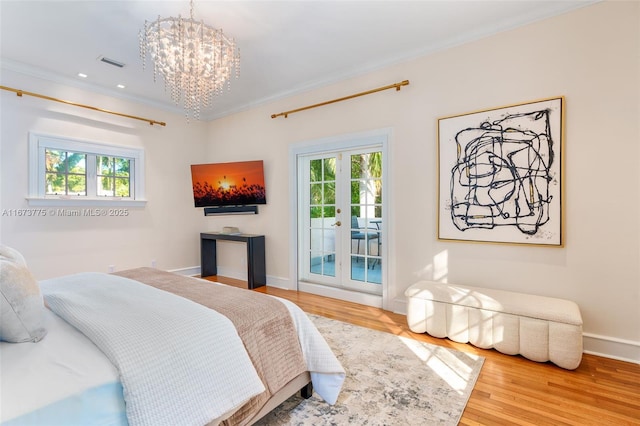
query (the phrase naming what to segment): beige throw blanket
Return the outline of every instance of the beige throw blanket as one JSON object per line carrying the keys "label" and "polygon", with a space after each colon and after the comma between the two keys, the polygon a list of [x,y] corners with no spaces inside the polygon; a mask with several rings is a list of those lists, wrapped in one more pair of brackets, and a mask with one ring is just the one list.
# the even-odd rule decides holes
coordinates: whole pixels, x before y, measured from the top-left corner
{"label": "beige throw blanket", "polygon": [[259,411],[269,398],[294,378],[307,370],[298,339],[296,330],[288,310],[282,303],[275,299],[255,292],[216,284],[151,268],[138,268],[119,272],[114,274],[132,279],[191,300],[225,315],[233,322],[265,387],[266,391],[251,400],[223,424],[244,424]]}

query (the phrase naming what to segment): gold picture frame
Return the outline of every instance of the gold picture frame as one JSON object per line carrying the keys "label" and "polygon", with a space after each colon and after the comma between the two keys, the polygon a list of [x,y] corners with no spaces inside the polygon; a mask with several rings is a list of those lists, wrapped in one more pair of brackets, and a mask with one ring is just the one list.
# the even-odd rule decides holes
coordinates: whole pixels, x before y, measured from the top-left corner
{"label": "gold picture frame", "polygon": [[438,181],[438,240],[559,247],[564,247],[563,207],[564,197],[564,133],[565,99],[561,96],[445,117],[437,119]]}

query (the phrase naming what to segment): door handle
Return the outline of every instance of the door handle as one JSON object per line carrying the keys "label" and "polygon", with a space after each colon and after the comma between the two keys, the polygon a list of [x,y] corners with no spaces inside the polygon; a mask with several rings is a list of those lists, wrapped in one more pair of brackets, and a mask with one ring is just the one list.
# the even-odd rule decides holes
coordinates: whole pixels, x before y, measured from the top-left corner
{"label": "door handle", "polygon": [[341,221],[337,221],[331,226],[341,226]]}

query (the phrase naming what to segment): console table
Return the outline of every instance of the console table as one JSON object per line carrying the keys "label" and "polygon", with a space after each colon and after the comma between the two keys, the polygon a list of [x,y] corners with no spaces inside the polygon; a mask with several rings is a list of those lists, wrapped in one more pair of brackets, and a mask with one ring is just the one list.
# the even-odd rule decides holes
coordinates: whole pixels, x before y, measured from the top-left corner
{"label": "console table", "polygon": [[227,234],[210,232],[200,234],[201,242],[201,276],[204,277],[213,275],[217,275],[216,250],[216,240],[246,242],[247,253],[248,281],[248,288],[252,289],[266,285],[265,250],[265,239],[264,235],[241,234]]}

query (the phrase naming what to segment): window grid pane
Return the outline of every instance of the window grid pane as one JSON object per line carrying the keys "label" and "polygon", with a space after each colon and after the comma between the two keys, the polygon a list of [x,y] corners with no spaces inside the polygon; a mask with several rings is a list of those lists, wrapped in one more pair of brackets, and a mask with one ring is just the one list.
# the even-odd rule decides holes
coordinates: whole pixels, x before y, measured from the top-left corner
{"label": "window grid pane", "polygon": [[79,153],[67,152],[67,159],[66,163],[67,167],[67,172],[69,173],[86,175],[86,154]]}
{"label": "window grid pane", "polygon": [[66,152],[62,151],[55,150],[51,150],[47,149],[45,153],[45,167],[47,172],[56,172],[60,170],[66,159]]}
{"label": "window grid pane", "polygon": [[116,176],[121,177],[129,177],[130,171],[130,162],[131,160],[123,158],[114,158],[114,162],[115,172]]}
{"label": "window grid pane", "polygon": [[74,174],[69,174],[67,180],[67,194],[70,195],[86,196],[86,175]]}
{"label": "window grid pane", "polygon": [[48,195],[59,195],[66,194],[66,175],[58,173],[46,173],[46,178],[45,193]]}
{"label": "window grid pane", "polygon": [[73,152],[51,149],[45,149],[45,195],[76,195],[87,196],[86,183],[87,179],[86,172],[86,163],[87,155],[83,153]]}
{"label": "window grid pane", "polygon": [[130,167],[131,160],[126,158],[102,156],[97,156],[96,160],[97,176],[97,195],[108,197],[131,197],[131,190]]}
{"label": "window grid pane", "polygon": [[130,197],[130,182],[129,178],[116,178],[115,181],[115,196],[120,197]]}
{"label": "window grid pane", "polygon": [[97,167],[97,172],[98,176],[114,176],[113,168],[114,170],[114,162],[112,157],[102,156],[98,156],[96,161]]}

